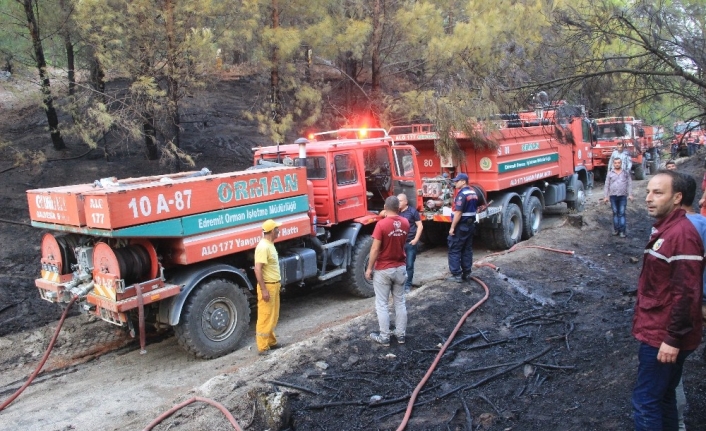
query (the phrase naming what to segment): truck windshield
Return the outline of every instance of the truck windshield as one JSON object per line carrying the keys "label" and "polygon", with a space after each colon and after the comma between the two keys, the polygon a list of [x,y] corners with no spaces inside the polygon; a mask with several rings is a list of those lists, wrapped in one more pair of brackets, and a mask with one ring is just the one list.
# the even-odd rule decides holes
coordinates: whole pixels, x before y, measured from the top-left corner
{"label": "truck windshield", "polygon": [[601,139],[608,140],[606,139],[625,138],[632,138],[632,131],[633,127],[632,124],[622,123],[605,123],[603,124],[598,124],[597,129],[597,139]]}

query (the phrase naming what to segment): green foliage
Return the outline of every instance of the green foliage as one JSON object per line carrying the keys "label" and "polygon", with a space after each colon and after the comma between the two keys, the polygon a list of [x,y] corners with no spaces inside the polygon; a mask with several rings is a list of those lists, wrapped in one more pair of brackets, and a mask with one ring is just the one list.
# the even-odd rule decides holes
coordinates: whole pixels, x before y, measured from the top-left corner
{"label": "green foliage", "polygon": [[[100,95],[100,82],[88,82],[67,106],[76,122],[62,129],[92,145],[107,132],[131,141],[144,139],[146,122],[157,128],[165,162],[188,161],[188,156],[179,150],[176,123],[184,99],[207,87],[217,76],[219,62],[236,57],[258,76],[251,81],[262,90],[248,115],[273,142],[283,142],[302,128],[325,124],[356,124],[356,119],[373,117],[384,127],[410,121],[432,122],[442,134],[438,152],[452,156],[456,150],[453,133],[472,135],[478,147],[492,147],[493,123],[477,119],[491,118],[493,114],[526,108],[530,96],[543,89],[553,98],[586,105],[594,115],[636,115],[653,124],[669,124],[678,119],[706,116],[704,39],[706,7],[702,0],[672,0],[658,3],[617,0],[499,0],[492,2],[477,0],[352,0],[344,2],[329,0],[232,0],[131,0],[58,0],[39,2],[41,28],[52,65],[64,64],[63,41],[66,35],[76,42],[83,70],[101,68],[109,80],[126,79],[126,85]],[[32,63],[23,15],[16,0],[0,0],[0,54],[14,62]],[[279,24],[274,26],[273,11]]]}

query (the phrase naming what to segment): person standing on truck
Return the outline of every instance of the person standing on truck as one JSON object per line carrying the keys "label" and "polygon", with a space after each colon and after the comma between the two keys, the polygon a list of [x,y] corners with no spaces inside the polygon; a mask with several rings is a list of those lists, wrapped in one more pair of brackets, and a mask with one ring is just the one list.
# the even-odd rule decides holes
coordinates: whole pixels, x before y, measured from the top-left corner
{"label": "person standing on truck", "polygon": [[619,157],[613,160],[613,169],[607,174],[604,187],[604,204],[610,202],[613,215],[613,236],[618,235],[622,238],[626,238],[626,219],[625,215],[627,203],[627,200],[633,201],[632,190],[632,181],[629,172],[622,169],[622,161]]}
{"label": "person standing on truck", "polygon": [[453,180],[455,189],[458,191],[455,197],[451,225],[447,239],[448,245],[448,263],[451,276],[446,280],[461,283],[470,279],[473,262],[473,238],[475,227],[475,221],[478,199],[477,193],[468,185],[468,175],[460,172]]}
{"label": "person standing on truck", "polygon": [[266,355],[272,349],[280,347],[277,342],[274,330],[278,322],[280,307],[280,295],[281,281],[278,254],[273,242],[278,238],[280,223],[268,218],[262,225],[263,235],[255,250],[255,265],[254,270],[257,281],[257,300],[256,344],[260,355]]}
{"label": "person standing on truck", "polygon": [[409,292],[412,286],[414,271],[414,266],[418,249],[417,245],[420,239],[423,230],[423,226],[419,212],[416,208],[409,206],[406,194],[398,194],[398,198],[400,206],[400,211],[399,215],[407,220],[409,224],[409,231],[405,243],[404,248],[406,256],[406,266],[407,278],[404,287],[405,293]]}
{"label": "person standing on truck", "polygon": [[390,319],[388,306],[390,294],[392,295],[395,309],[395,336],[399,344],[404,344],[405,340],[407,321],[407,315],[404,291],[404,285],[407,279],[406,270],[405,243],[410,227],[408,221],[399,215],[400,207],[399,199],[395,196],[388,196],[384,202],[385,218],[377,222],[372,235],[373,241],[365,274],[366,280],[372,280],[375,294],[375,305],[379,326],[379,332],[369,334],[372,340],[384,346],[390,346]]}
{"label": "person standing on truck", "polygon": [[688,184],[678,172],[660,170],[648,182],[646,201],[648,214],[656,219],[650,238],[645,250],[642,269],[638,281],[637,296],[633,318],[632,335],[639,341],[637,382],[633,391],[632,400],[635,427],[637,431],[648,431],[665,429],[674,430],[678,429],[678,417],[675,390],[681,378],[684,361],[700,344],[702,333],[701,305],[704,263],[704,246],[696,229],[680,206]]}
{"label": "person standing on truck", "polygon": [[629,153],[625,147],[624,142],[618,142],[617,147],[612,153],[608,163],[608,169],[611,170],[614,168],[613,161],[614,159],[619,158],[622,160],[622,168],[630,174],[632,166],[632,161]]}

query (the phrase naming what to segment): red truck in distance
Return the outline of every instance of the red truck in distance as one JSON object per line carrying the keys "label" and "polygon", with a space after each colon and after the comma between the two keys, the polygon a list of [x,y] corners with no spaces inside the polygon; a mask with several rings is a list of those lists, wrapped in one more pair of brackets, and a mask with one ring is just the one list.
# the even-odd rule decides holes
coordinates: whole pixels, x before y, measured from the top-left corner
{"label": "red truck in distance", "polygon": [[632,171],[636,180],[643,180],[648,172],[655,172],[661,164],[661,140],[658,127],[644,125],[642,121],[630,116],[624,117],[610,117],[594,119],[595,145],[593,149],[594,169],[597,178],[605,179],[606,173],[610,168],[609,164],[610,158],[618,143],[622,143],[631,155]]}

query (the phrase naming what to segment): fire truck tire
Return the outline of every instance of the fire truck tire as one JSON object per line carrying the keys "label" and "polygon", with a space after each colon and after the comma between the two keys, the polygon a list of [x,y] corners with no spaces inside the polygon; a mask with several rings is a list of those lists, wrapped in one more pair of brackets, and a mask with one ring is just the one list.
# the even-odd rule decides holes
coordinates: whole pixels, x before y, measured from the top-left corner
{"label": "fire truck tire", "polygon": [[539,231],[542,218],[542,206],[540,201],[536,196],[531,196],[528,200],[524,213],[523,220],[523,226],[522,239],[525,240],[531,238]]}
{"label": "fire truck tire", "polygon": [[577,182],[576,201],[567,201],[567,208],[576,212],[583,212],[585,208],[585,201],[586,199],[584,185],[582,181]]}
{"label": "fire truck tire", "polygon": [[635,180],[644,180],[645,178],[645,170],[644,165],[643,163],[637,164],[635,165],[634,170],[634,174]]}
{"label": "fire truck tire", "polygon": [[354,295],[359,297],[366,298],[372,297],[375,295],[372,281],[368,281],[365,277],[365,272],[367,267],[369,256],[373,241],[372,236],[367,234],[360,234],[357,238],[355,245],[353,247],[349,271],[345,274],[344,285],[345,290]]}
{"label": "fire truck tire", "polygon": [[479,227],[479,234],[481,239],[486,246],[490,249],[500,249],[497,245],[495,240],[494,229],[491,228],[489,224],[480,224]]}
{"label": "fire truck tire", "polygon": [[241,288],[232,282],[222,279],[210,279],[202,284],[193,291],[185,303],[179,323],[174,329],[179,344],[185,349],[198,358],[210,359],[222,356],[235,350],[248,328],[250,319],[250,310],[247,298]]}
{"label": "fire truck tire", "polygon": [[522,213],[519,207],[513,203],[509,203],[504,211],[501,224],[498,228],[494,229],[495,244],[497,249],[505,250],[510,248],[521,240],[523,227],[523,220]]}
{"label": "fire truck tire", "polygon": [[421,241],[430,247],[446,246],[448,233],[450,227],[450,223],[438,222],[429,222],[431,223],[424,224],[421,237]]}

